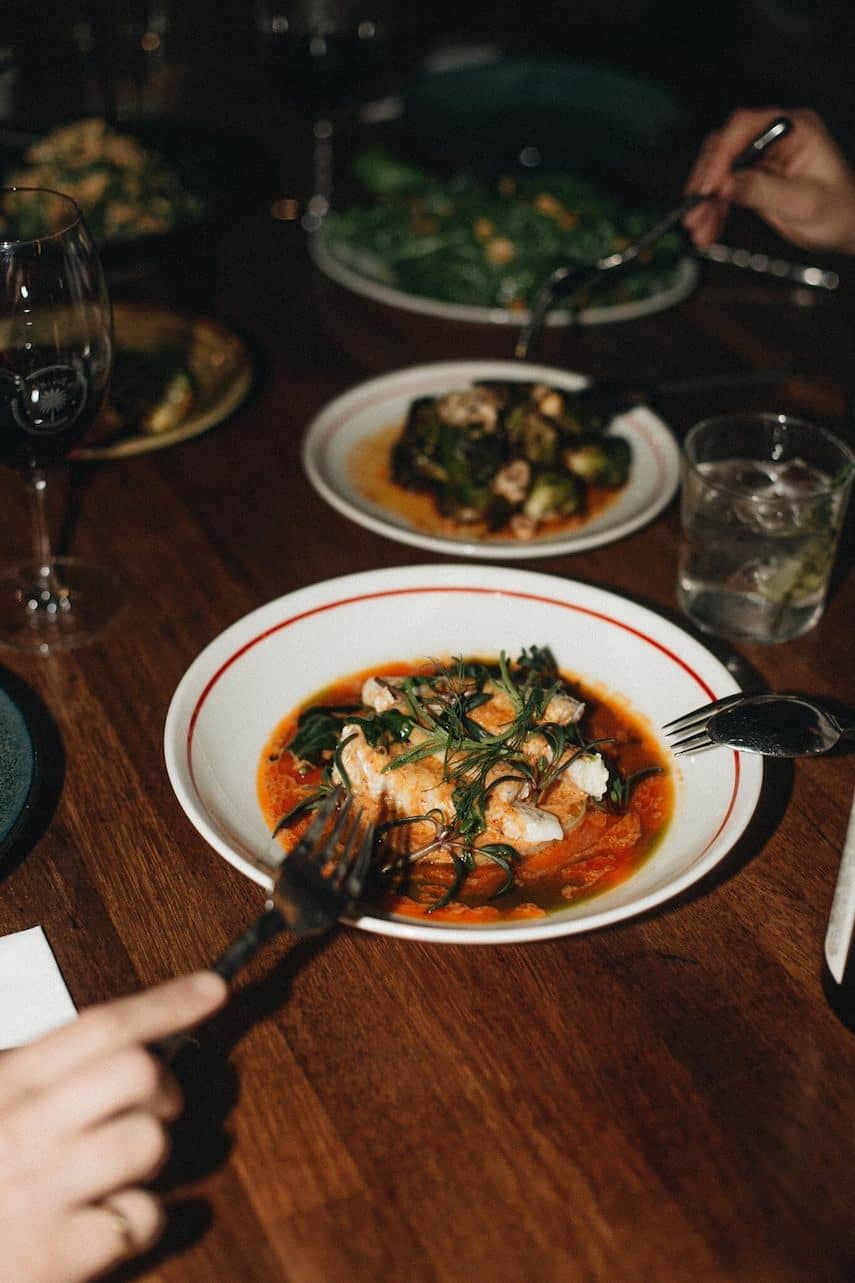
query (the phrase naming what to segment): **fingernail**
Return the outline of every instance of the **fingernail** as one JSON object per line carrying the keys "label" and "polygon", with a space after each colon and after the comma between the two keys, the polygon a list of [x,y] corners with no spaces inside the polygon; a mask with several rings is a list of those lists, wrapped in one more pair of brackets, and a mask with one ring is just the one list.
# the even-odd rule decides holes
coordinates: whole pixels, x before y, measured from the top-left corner
{"label": "fingernail", "polygon": [[202,996],[214,999],[223,997],[227,991],[227,985],[221,976],[210,970],[204,970],[193,974],[191,980],[194,990]]}

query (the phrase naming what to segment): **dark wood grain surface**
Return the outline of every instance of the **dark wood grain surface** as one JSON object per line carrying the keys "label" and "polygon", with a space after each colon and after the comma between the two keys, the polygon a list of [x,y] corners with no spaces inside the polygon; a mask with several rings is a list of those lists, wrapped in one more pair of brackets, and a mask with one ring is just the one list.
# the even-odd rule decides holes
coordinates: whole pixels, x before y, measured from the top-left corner
{"label": "dark wood grain surface", "polygon": [[[832,1008],[822,982],[822,944],[855,778],[851,753],[817,759],[769,765],[755,819],[723,865],[675,903],[611,929],[545,943],[476,950],[405,942],[344,929],[317,946],[278,941],[239,981],[232,1003],[177,1065],[188,1101],[162,1187],[171,1217],[159,1249],[120,1276],[155,1283],[482,1283],[842,1283],[855,1275],[852,1156],[855,1115],[855,1038]],[[165,775],[161,737],[170,697],[189,663],[216,634],[257,605],[303,585],[350,571],[443,560],[372,535],[329,510],[305,483],[298,457],[306,422],[333,395],[371,375],[432,359],[511,355],[513,333],[417,318],[354,298],[315,275],[301,249],[262,207],[137,287],[134,295],[201,308],[237,328],[255,346],[260,372],[253,398],[224,425],[171,451],[75,470],[75,502],[64,529],[74,553],[108,560],[124,576],[125,608],[98,645],[44,660],[3,653],[4,674],[27,685],[41,706],[47,769],[38,815],[0,872],[0,933],[42,923],[78,1006],[120,995],[207,962],[258,911],[262,893],[208,848],[184,816]],[[742,405],[801,412],[844,433],[845,392],[853,367],[852,276],[835,296],[818,296],[716,267],[689,301],[641,321],[546,336],[543,360],[591,374],[675,374],[786,366],[801,377],[779,388],[672,398],[660,407],[679,437],[697,417]],[[777,647],[718,648],[755,682],[855,703],[851,638],[855,598],[846,540],[826,616],[809,636]],[[673,615],[679,513],[676,505],[625,541],[582,554],[528,563],[532,568],[602,586]],[[5,554],[27,545],[20,483],[7,473],[0,479],[0,526]]]}

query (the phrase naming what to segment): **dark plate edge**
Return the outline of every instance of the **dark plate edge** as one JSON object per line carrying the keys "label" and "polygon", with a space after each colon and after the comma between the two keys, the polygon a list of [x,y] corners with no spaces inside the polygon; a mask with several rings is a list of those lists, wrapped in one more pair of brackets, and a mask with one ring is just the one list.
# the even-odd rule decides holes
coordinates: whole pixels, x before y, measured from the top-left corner
{"label": "dark plate edge", "polygon": [[42,776],[42,755],[39,744],[39,737],[34,727],[32,719],[18,696],[18,688],[26,689],[20,679],[14,678],[10,681],[10,674],[3,671],[0,675],[0,688],[14,706],[21,718],[29,741],[32,759],[29,786],[23,803],[14,821],[5,835],[0,841],[0,859],[4,858],[13,847],[16,840],[25,826],[34,808]]}

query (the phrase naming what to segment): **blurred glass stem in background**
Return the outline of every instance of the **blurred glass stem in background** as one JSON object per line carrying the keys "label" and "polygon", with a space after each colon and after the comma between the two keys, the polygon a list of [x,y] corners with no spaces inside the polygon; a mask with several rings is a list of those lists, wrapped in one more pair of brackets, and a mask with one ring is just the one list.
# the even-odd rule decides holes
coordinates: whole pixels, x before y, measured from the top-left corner
{"label": "blurred glass stem in background", "polygon": [[333,186],[334,159],[333,144],[334,131],[332,121],[325,118],[315,119],[313,127],[312,170],[312,192],[301,220],[302,225],[307,232],[313,232],[319,229],[330,208]]}
{"label": "blurred glass stem in background", "polygon": [[289,191],[274,205],[273,214],[291,221],[294,200],[300,205],[299,221],[306,232],[318,231],[331,207],[334,183],[334,154],[336,123],[378,85],[385,60],[385,30],[376,0],[258,0],[256,7],[256,27],[263,56],[286,99],[296,104],[311,121],[311,160],[307,195]]}

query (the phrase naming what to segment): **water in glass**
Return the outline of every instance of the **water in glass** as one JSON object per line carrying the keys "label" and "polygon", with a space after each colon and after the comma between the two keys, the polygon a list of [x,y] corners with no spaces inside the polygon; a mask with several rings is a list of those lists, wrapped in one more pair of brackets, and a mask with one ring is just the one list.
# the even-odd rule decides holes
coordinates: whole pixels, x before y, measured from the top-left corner
{"label": "water in glass", "polygon": [[735,457],[697,464],[685,477],[682,500],[684,533],[678,580],[678,595],[682,609],[703,628],[722,636],[772,642],[795,638],[814,626],[822,612],[846,493],[830,476],[799,458],[779,462]]}

